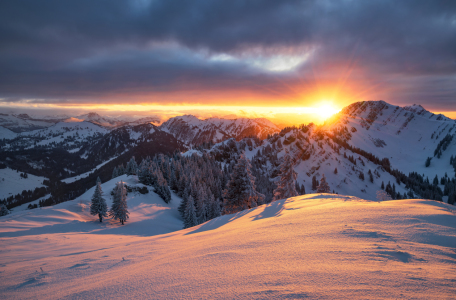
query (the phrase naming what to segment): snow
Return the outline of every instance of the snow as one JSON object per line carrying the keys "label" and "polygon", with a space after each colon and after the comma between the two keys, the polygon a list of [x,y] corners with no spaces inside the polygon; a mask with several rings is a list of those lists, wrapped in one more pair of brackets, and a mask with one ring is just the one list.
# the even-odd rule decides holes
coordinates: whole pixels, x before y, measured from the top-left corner
{"label": "snow", "polygon": [[[93,188],[78,199],[46,208],[11,214],[0,219],[0,269],[2,276],[0,291],[3,299],[109,299],[159,299],[272,298],[277,299],[300,298],[412,298],[421,299],[453,298],[455,293],[454,274],[456,259],[456,224],[455,207],[427,200],[367,201],[355,197],[326,194],[314,194],[286,199],[231,215],[226,215],[185,230],[178,230],[182,224],[177,215],[175,195],[169,206],[154,194],[127,196],[131,215],[126,225],[108,221],[100,224],[95,217],[88,214],[90,196],[93,192]],[[102,184],[105,195],[113,188],[116,180]],[[118,177],[130,184],[135,184],[135,177]]]}
{"label": "snow", "polygon": [[[89,171],[79,175],[61,180],[63,182],[67,183],[71,183],[81,179],[87,177],[92,173],[106,164],[118,157],[119,156],[115,156],[111,158],[96,166],[96,167]],[[121,154],[120,154],[121,156],[124,152]]]}
{"label": "snow", "polygon": [[28,174],[28,178],[21,178],[20,176],[21,172],[18,172],[9,168],[0,169],[0,200],[22,193],[23,190],[33,190],[38,187],[44,187],[43,180],[47,180],[47,178]]}
{"label": "snow", "polygon": [[[393,167],[407,174],[414,171],[434,179],[435,175],[442,177],[447,173],[451,178],[454,171],[449,162],[452,154],[456,153],[456,138],[452,141],[445,152],[444,150],[441,158],[434,157],[434,151],[441,140],[448,134],[456,134],[456,122],[446,117],[437,115],[427,111],[418,105],[409,106],[404,108],[388,104],[382,101],[373,101],[371,106],[362,112],[356,111],[349,115],[340,114],[341,118],[335,125],[344,124],[349,129],[353,127],[356,131],[348,143],[369,152],[380,158],[389,158]],[[382,110],[369,128],[363,125],[364,120],[368,118],[370,110],[383,104],[387,107]],[[426,168],[425,163],[427,157],[433,157],[430,167]],[[330,129],[334,128],[334,124],[327,124],[325,128]],[[380,140],[380,144],[375,142]]]}
{"label": "snow", "polygon": [[192,150],[189,150],[183,153],[182,156],[189,157],[193,155],[194,154],[199,155],[197,156],[201,156],[204,154],[200,153],[202,152],[194,149],[190,149]]}
{"label": "snow", "polygon": [[3,139],[13,139],[17,137],[17,134],[8,129],[4,127],[0,126],[0,140]]}

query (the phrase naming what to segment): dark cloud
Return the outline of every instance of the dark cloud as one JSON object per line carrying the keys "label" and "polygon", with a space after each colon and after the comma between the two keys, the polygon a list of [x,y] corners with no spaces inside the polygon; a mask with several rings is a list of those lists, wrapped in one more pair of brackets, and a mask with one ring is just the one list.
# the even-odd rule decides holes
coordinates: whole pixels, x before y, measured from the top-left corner
{"label": "dark cloud", "polygon": [[[456,1],[395,1],[391,0],[349,1],[220,1],[208,0],[178,1],[138,0],[72,1],[48,0],[36,1],[7,0],[0,2],[0,96],[6,99],[35,98],[46,103],[94,100],[109,101],[109,96],[118,93],[127,94],[167,93],[191,91],[245,91],[262,96],[282,99],[295,98],[297,88],[304,92],[320,81],[338,83],[342,81],[358,87],[360,97],[378,97],[404,104],[433,100],[436,109],[453,109],[456,96]],[[252,58],[299,54],[310,50],[309,59],[293,72],[271,72],[251,63]],[[230,59],[210,59],[223,54]]]}

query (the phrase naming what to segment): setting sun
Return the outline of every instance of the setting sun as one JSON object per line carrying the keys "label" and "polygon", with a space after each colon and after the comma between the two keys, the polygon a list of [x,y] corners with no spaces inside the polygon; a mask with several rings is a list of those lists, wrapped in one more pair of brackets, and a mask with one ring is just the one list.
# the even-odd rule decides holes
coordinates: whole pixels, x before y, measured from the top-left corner
{"label": "setting sun", "polygon": [[326,104],[313,108],[314,113],[316,114],[323,119],[326,119],[339,112],[339,110],[332,106],[328,104]]}

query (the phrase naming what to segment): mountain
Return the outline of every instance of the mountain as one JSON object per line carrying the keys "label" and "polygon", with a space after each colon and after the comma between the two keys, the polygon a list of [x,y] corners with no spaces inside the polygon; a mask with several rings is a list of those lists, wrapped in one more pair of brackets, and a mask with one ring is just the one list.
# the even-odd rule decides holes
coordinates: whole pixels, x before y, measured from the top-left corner
{"label": "mountain", "polygon": [[15,139],[6,143],[1,149],[7,151],[12,151],[20,149],[32,149],[41,148],[45,149],[54,148],[59,148],[64,149],[72,153],[77,152],[84,144],[101,137],[110,131],[93,123],[84,121],[85,122],[60,122],[48,127],[44,129],[29,131],[17,135]]}
{"label": "mountain", "polygon": [[[456,139],[453,138],[456,132],[456,121],[439,114],[434,114],[417,105],[402,107],[391,105],[383,101],[365,101],[351,104],[336,115],[323,126],[323,130],[340,139],[352,146],[360,148],[382,158],[387,157],[393,166],[407,173],[415,171],[433,178],[437,174],[440,178],[446,173],[452,177],[455,171],[450,162],[450,157],[456,153]],[[432,158],[430,166],[426,168],[425,163],[428,157]]]}
{"label": "mountain", "polygon": [[12,114],[0,113],[0,126],[8,129],[16,133],[46,128],[62,120],[50,119],[37,119],[33,118],[26,114]]}
{"label": "mountain", "polygon": [[4,139],[8,140],[13,139],[17,137],[17,133],[14,132],[2,126],[0,126],[0,139]]}
{"label": "mountain", "polygon": [[263,139],[270,135],[281,131],[278,127],[268,120],[263,118],[253,119],[242,118],[234,119],[208,118],[210,119],[201,120],[194,116],[189,115],[174,117],[163,123],[160,127],[161,130],[171,133],[176,138],[189,145],[198,145],[209,142],[216,143],[231,138],[239,140],[245,137],[254,136]]}
{"label": "mountain", "polygon": [[[231,139],[217,144],[209,149],[195,148],[190,154],[210,153],[219,161],[229,165],[236,161],[243,150],[252,163],[259,191],[265,194],[270,202],[275,182],[278,181],[279,167],[286,152],[292,157],[298,185],[304,187],[307,193],[315,191],[313,181],[318,180],[325,175],[332,192],[343,194],[352,195],[365,199],[377,199],[377,192],[383,188],[394,198],[407,198],[420,197],[444,201],[453,189],[456,159],[450,164],[451,155],[456,154],[456,141],[453,137],[455,133],[456,122],[441,115],[435,115],[416,105],[402,108],[388,104],[382,101],[371,101],[355,103],[347,107],[322,126],[312,124],[286,128],[280,132],[262,141],[248,138],[238,141]],[[426,167],[425,161],[428,157],[432,157],[430,166]],[[437,184],[433,183],[437,175]]]}
{"label": "mountain", "polygon": [[185,149],[184,145],[170,134],[163,131],[157,126],[150,124],[144,124],[133,126],[129,125],[118,128],[111,131],[96,142],[87,145],[79,150],[82,157],[98,158],[100,161],[116,156],[120,155],[128,151],[133,151],[139,158],[155,154],[157,148],[161,149],[161,153],[172,153],[177,150],[181,150]]}
{"label": "mountain", "polygon": [[101,184],[108,206],[112,203],[110,194],[116,181],[123,180],[132,188],[126,198],[130,217],[123,226],[117,221],[107,218],[101,223],[88,212],[94,187],[74,200],[46,208],[15,212],[0,218],[0,262],[2,274],[0,293],[3,299],[89,299],[96,298],[141,299],[145,298],[160,299],[272,298],[277,299],[304,298],[344,299],[389,298],[453,298],[455,292],[454,281],[456,212],[453,206],[428,200],[369,201],[351,196],[313,194],[281,200],[237,213],[216,218],[197,226],[182,230],[177,208],[180,199],[173,194],[171,202],[166,205],[151,189],[145,195],[138,192],[143,186],[135,181],[134,177],[125,175]]}
{"label": "mountain", "polygon": [[98,114],[99,113],[93,112],[91,112],[86,114],[80,115],[76,117],[75,118],[89,122],[105,127],[110,128],[122,126],[126,124],[126,122],[111,119],[107,117],[103,117]]}

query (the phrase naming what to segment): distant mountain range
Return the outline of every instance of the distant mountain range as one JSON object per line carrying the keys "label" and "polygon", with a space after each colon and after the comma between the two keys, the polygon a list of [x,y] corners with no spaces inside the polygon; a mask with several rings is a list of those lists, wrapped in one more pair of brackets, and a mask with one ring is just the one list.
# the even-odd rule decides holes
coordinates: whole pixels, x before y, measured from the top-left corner
{"label": "distant mountain range", "polygon": [[[451,156],[456,155],[456,121],[441,115],[436,115],[417,105],[402,107],[391,105],[383,101],[365,101],[351,104],[320,126],[311,124],[281,129],[267,119],[233,119],[213,118],[202,120],[190,115],[175,117],[158,126],[153,125],[154,117],[132,121],[106,118],[94,113],[59,120],[50,118],[38,120],[26,115],[0,115],[0,164],[35,175],[59,180],[89,172],[107,178],[116,164],[125,163],[134,155],[138,162],[144,157],[162,153],[185,152],[189,155],[207,153],[215,155],[220,162],[229,163],[243,151],[256,167],[258,172],[272,184],[276,181],[281,158],[288,152],[293,158],[298,184],[303,186],[308,193],[312,191],[312,182],[325,174],[331,189],[338,193],[352,195],[365,199],[375,199],[377,191],[384,185],[394,189],[394,197],[410,197],[418,195],[423,198],[446,199],[448,193],[446,183],[454,178],[456,162]],[[24,131],[33,127],[34,131]],[[438,183],[433,183],[437,175]],[[12,128],[19,132],[11,132]]]}

